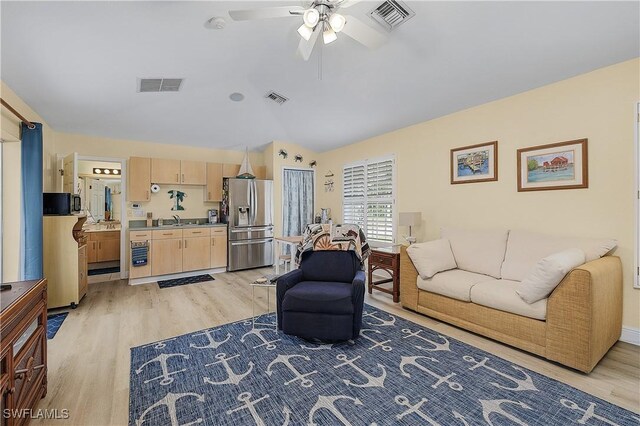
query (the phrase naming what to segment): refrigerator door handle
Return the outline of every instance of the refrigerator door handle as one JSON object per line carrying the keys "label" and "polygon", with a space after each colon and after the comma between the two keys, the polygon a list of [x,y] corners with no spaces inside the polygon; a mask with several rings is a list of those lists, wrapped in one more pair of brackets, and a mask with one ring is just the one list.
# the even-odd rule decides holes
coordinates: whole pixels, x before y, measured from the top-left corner
{"label": "refrigerator door handle", "polygon": [[274,240],[271,238],[267,239],[259,240],[254,240],[238,242],[231,242],[230,245],[233,246],[249,245],[258,244],[262,244],[271,242]]}

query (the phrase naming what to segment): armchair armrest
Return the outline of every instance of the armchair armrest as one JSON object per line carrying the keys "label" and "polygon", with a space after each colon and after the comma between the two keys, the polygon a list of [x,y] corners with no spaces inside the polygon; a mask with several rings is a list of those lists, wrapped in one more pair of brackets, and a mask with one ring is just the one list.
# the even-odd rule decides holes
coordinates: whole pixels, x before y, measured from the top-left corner
{"label": "armchair armrest", "polygon": [[590,372],[607,351],[620,338],[622,327],[622,266],[619,258],[615,256],[606,256],[575,268],[564,278],[548,299],[547,310],[546,357],[584,372]]}
{"label": "armchair armrest", "polygon": [[402,306],[417,312],[419,292],[417,285],[417,281],[418,273],[412,261],[406,252],[407,246],[401,246],[400,265],[400,297]]}
{"label": "armchair armrest", "polygon": [[303,280],[303,271],[300,269],[295,269],[280,277],[277,281],[276,285],[277,307],[277,319],[278,329],[281,329],[282,317],[282,312],[281,305],[284,298],[285,293],[291,288]]}
{"label": "armchair armrest", "polygon": [[359,335],[362,324],[362,316],[364,300],[365,286],[366,276],[365,271],[362,270],[357,272],[352,282],[352,300],[354,308],[354,317],[352,337],[355,339]]}

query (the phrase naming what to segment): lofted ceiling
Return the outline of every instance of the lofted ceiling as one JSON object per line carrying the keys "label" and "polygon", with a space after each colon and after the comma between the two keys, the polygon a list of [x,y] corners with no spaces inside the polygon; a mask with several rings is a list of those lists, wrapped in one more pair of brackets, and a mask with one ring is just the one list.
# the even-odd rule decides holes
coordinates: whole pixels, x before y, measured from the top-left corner
{"label": "lofted ceiling", "polygon": [[[371,51],[340,33],[337,41],[322,48],[322,80],[318,80],[318,50],[307,63],[296,56],[298,17],[246,22],[230,21],[227,10],[298,4],[302,2],[261,1],[193,2],[120,2],[71,1],[15,2],[1,1],[1,78],[57,131],[116,138],[232,149],[257,148],[273,140],[288,140],[318,151],[324,151],[640,56],[639,2],[406,2],[417,15],[390,33],[387,44]],[[143,77],[185,78],[180,93],[136,93],[137,79]],[[383,32],[367,14],[381,2],[364,1],[350,8],[349,13]],[[206,29],[204,23],[213,16],[225,17],[227,24],[223,30]],[[281,106],[264,98],[271,89],[291,99]],[[228,96],[235,91],[244,94],[243,102],[232,102]]]}

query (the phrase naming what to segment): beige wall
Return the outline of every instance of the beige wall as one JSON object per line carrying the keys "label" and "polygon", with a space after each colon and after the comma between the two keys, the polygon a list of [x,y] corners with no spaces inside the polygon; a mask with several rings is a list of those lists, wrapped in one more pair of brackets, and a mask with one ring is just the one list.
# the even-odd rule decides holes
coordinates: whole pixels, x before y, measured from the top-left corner
{"label": "beige wall", "polygon": [[[0,127],[2,138],[2,223],[3,227],[2,242],[2,283],[19,280],[19,248],[21,221],[20,209],[21,197],[21,163],[20,120],[2,106],[1,111]],[[42,118],[34,111],[7,86],[0,80],[0,97],[30,121],[42,123],[43,127],[43,182],[44,192],[53,190],[54,164],[54,135],[52,130]]]}
{"label": "beige wall", "polygon": [[[332,194],[318,190],[320,205],[331,207],[334,219],[341,220],[342,165],[347,162],[395,153],[397,162],[397,211],[422,211],[423,224],[415,230],[419,241],[437,238],[440,227],[449,225],[470,228],[505,228],[530,230],[569,236],[615,237],[619,244],[616,254],[621,257],[624,267],[624,326],[640,329],[640,291],[633,288],[634,242],[634,151],[635,104],[640,100],[640,61],[636,59],[598,70],[534,90],[389,133],[325,153],[319,160],[319,173],[331,168],[335,174],[336,189]],[[516,152],[518,148],[577,139],[589,138],[589,189],[518,193],[516,184]],[[450,148],[499,140],[499,182],[450,185]],[[399,227],[398,235],[406,234],[407,230]]]}

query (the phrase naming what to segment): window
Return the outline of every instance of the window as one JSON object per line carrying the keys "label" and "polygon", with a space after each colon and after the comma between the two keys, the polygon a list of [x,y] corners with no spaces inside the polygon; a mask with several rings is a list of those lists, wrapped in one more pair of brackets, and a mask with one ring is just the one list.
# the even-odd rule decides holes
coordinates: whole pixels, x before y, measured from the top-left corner
{"label": "window", "polygon": [[393,157],[388,157],[383,159],[369,160],[345,165],[343,169],[343,223],[353,223],[362,227],[369,241],[375,243],[393,243],[395,235],[394,222],[394,175],[395,161]]}

